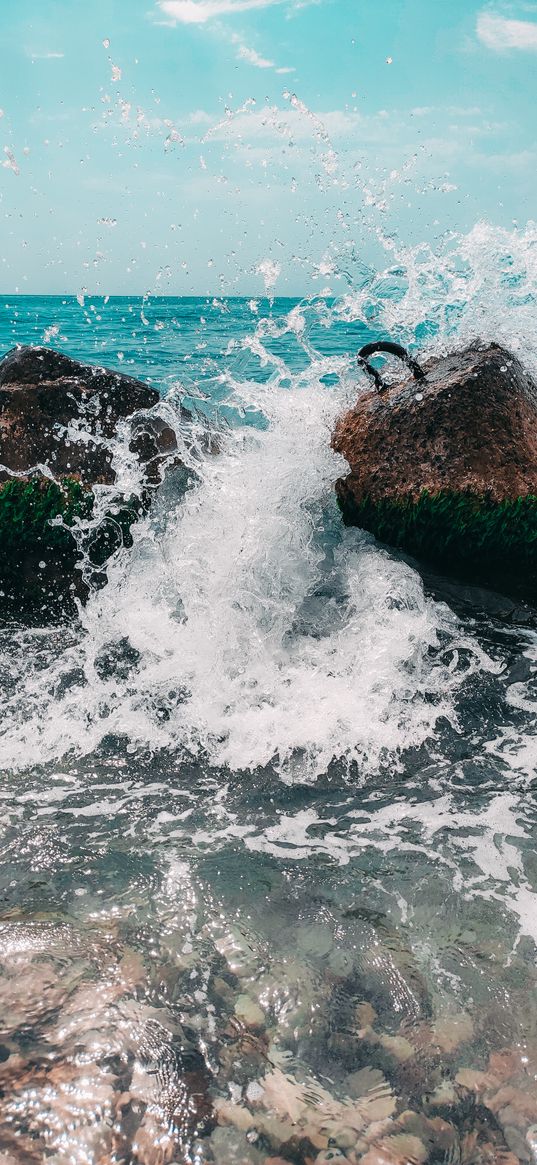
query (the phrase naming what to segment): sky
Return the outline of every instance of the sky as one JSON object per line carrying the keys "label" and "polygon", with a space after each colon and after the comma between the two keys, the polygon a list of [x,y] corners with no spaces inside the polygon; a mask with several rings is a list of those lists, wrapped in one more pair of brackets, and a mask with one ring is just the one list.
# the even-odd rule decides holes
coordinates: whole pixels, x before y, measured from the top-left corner
{"label": "sky", "polygon": [[202,295],[339,293],[362,264],[385,264],[390,248],[438,243],[452,231],[466,231],[482,219],[507,228],[536,218],[537,2],[485,3],[479,0],[0,0],[0,35],[3,48],[0,81],[0,293]]}

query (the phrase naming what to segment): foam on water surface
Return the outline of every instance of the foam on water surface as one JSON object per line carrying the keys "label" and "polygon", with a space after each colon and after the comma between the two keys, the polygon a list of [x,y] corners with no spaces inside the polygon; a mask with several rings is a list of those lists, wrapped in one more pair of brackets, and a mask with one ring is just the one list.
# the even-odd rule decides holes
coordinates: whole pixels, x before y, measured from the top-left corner
{"label": "foam on water surface", "polygon": [[[3,741],[5,764],[16,767],[94,748],[107,733],[127,734],[133,746],[175,747],[206,756],[211,763],[247,770],[274,761],[285,771],[306,775],[325,771],[332,760],[356,760],[370,768],[431,736],[438,717],[453,718],[452,692],[460,683],[457,671],[443,662],[447,645],[469,649],[466,671],[494,665],[460,627],[447,607],[426,598],[418,575],[358,532],[341,529],[332,484],[345,465],[330,449],[330,436],[336,417],[356,387],[345,374],[339,392],[319,382],[333,362],[311,363],[307,374],[293,375],[278,357],[276,372],[266,385],[233,383],[233,397],[243,396],[266,418],[264,431],[240,428],[220,435],[220,453],[204,456],[184,445],[182,453],[198,480],[177,500],[169,487],[150,518],[136,529],[134,550],[111,565],[108,586],[88,603],[72,645],[51,658],[45,673],[29,659],[12,696],[13,719]],[[107,673],[95,663],[119,644],[131,661]],[[119,488],[133,489],[132,460],[117,451]],[[266,361],[271,359],[258,338],[256,345]],[[296,335],[297,314],[290,313],[292,334]]]}

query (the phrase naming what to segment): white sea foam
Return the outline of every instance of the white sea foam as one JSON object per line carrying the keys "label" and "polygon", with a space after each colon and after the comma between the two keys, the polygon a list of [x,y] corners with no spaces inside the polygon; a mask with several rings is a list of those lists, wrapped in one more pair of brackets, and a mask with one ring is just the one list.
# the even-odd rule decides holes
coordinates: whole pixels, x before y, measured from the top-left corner
{"label": "white sea foam", "polygon": [[[136,531],[135,548],[111,565],[109,583],[82,614],[82,632],[71,646],[51,657],[46,671],[25,659],[21,691],[12,699],[12,724],[2,740],[3,764],[18,767],[94,748],[107,733],[126,734],[134,746],[177,747],[205,753],[211,763],[251,769],[275,760],[289,780],[325,771],[332,759],[357,760],[368,769],[431,736],[439,716],[453,718],[452,695],[460,680],[439,657],[440,634],[455,644],[462,633],[448,609],[425,598],[419,576],[358,532],[341,530],[333,496],[333,482],[345,466],[330,449],[330,431],[349,388],[345,384],[339,395],[321,384],[314,368],[289,388],[244,384],[244,399],[255,399],[269,421],[265,431],[237,430],[222,438],[222,452],[195,462],[200,480],[175,507],[168,498]],[[139,655],[139,663],[125,678],[103,676],[96,663],[102,650],[125,639]],[[125,485],[131,484],[132,461],[125,457],[119,471]],[[64,679],[76,668],[83,670],[85,686]],[[473,644],[474,666],[490,666],[482,652]]]}
{"label": "white sea foam", "polygon": [[503,344],[523,361],[533,374],[537,374],[537,332],[535,326],[535,308],[537,301],[537,224],[530,221],[526,226],[507,230],[482,221],[477,223],[466,235],[450,235],[436,247],[424,242],[414,247],[404,247],[391,238],[379,236],[392,260],[390,267],[384,272],[370,272],[359,291],[343,297],[335,310],[348,319],[365,319],[407,344],[418,342],[421,349],[436,354],[462,347],[477,337]]}
{"label": "white sea foam", "polygon": [[[265,418],[263,429],[235,428],[223,434],[218,456],[184,444],[181,454],[198,479],[183,499],[168,484],[150,516],[135,527],[135,546],[109,566],[109,585],[91,599],[70,644],[45,645],[37,660],[22,634],[11,636],[6,664],[14,673],[7,728],[0,742],[1,763],[14,768],[93,750],[108,733],[126,734],[132,745],[183,749],[239,771],[275,762],[288,781],[325,772],[332,760],[357,761],[365,773],[434,737],[440,718],[456,724],[455,703],[460,684],[471,674],[496,670],[496,666],[445,605],[426,598],[419,576],[360,532],[343,530],[334,502],[333,483],[346,466],[329,448],[335,418],[357,391],[350,357],[320,357],[312,347],[307,304],[279,322],[253,319],[250,340],[234,346],[224,378],[229,409]],[[502,340],[537,368],[537,350],[528,330],[537,288],[536,228],[510,233],[479,225],[464,239],[448,244],[440,258],[424,247],[397,254],[397,268],[366,278],[361,291],[315,313],[328,328],[341,319],[370,320],[405,341],[422,332],[429,349],[438,351],[479,334]],[[132,668],[107,674],[98,664],[101,654],[117,643],[128,643],[138,657]],[[116,448],[117,480],[126,493],[135,487],[137,469],[123,435]],[[250,352],[271,375],[265,384],[243,378],[241,363]],[[293,372],[284,359],[282,340],[298,344],[308,362],[304,372]],[[465,671],[454,665],[458,646],[464,647]],[[338,383],[326,387],[327,373]]]}

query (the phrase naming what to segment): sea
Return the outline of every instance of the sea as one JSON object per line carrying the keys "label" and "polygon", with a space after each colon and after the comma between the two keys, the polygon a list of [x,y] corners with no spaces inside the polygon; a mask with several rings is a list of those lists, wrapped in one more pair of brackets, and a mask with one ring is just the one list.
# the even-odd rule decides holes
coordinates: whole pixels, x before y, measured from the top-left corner
{"label": "sea", "polygon": [[[58,1165],[279,1164],[365,1160],[365,1165],[534,1161],[537,1150],[537,721],[537,612],[497,592],[449,579],[342,524],[333,487],[347,467],[329,444],[336,419],[367,386],[355,355],[366,339],[391,338],[424,355],[442,355],[477,337],[503,343],[537,374],[537,230],[500,230],[480,222],[469,234],[389,255],[383,271],[363,265],[344,293],[288,298],[1,296],[0,353],[22,344],[44,344],[146,380],[160,391],[157,413],[174,426],[186,477],[171,468],[148,513],[133,528],[134,544],[110,560],[107,582],[68,625],[0,627],[0,954],[0,1157],[2,1162]],[[137,486],[126,427],[114,440],[114,464],[121,489]]]}

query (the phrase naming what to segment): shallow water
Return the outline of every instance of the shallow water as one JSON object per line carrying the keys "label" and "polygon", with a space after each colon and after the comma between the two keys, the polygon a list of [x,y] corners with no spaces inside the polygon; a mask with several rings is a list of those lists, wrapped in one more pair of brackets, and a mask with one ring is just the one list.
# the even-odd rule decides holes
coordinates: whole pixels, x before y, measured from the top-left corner
{"label": "shallow water", "polygon": [[[537,928],[535,667],[537,638],[534,613],[482,592],[466,590],[419,571],[358,530],[343,530],[334,500],[333,483],[345,466],[328,445],[335,418],[360,389],[352,354],[367,336],[381,333],[437,351],[478,334],[505,340],[534,368],[537,354],[527,340],[534,285],[531,239],[478,229],[443,256],[403,255],[385,274],[368,273],[354,296],[335,302],[9,299],[0,313],[2,343],[43,342],[150,378],[163,392],[162,414],[175,424],[191,487],[172,471],[148,517],[136,527],[134,548],[111,562],[108,581],[69,628],[3,628],[0,633],[2,816],[0,1032],[1,1148],[6,1162],[263,1162],[278,1156],[304,1165],[326,1151],[376,1162],[534,1160],[537,1116]],[[134,484],[123,432],[114,451],[120,485]],[[204,437],[208,425],[218,428],[220,453],[210,455]],[[195,422],[179,420],[178,400],[195,407]]]}

